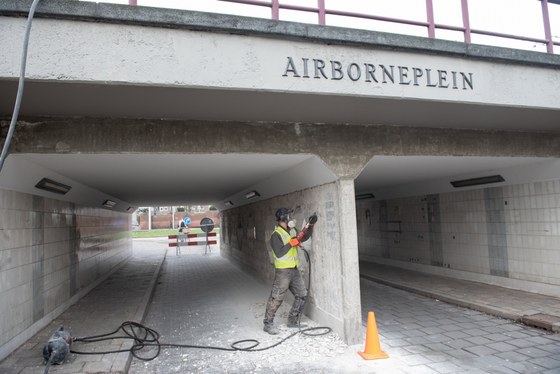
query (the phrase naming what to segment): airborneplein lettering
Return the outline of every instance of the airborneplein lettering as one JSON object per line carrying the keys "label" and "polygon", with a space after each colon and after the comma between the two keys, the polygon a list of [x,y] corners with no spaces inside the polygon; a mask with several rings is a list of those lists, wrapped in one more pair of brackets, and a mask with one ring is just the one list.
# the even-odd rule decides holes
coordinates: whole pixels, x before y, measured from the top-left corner
{"label": "airborneplein lettering", "polygon": [[435,69],[425,67],[378,64],[370,63],[347,62],[314,58],[306,58],[296,59],[288,56],[282,77],[325,79],[336,81],[348,79],[352,81],[363,81],[369,83],[393,84],[419,86],[459,90],[474,90],[474,78],[473,73],[459,71]]}

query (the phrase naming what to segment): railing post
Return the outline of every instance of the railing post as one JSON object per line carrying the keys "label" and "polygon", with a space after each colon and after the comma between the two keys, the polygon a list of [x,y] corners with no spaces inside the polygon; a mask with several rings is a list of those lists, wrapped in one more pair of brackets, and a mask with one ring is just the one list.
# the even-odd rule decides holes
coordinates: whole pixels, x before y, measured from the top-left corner
{"label": "railing post", "polygon": [[326,17],[325,0],[318,0],[318,19],[319,25],[325,25],[326,23]]}
{"label": "railing post", "polygon": [[471,31],[469,15],[468,2],[468,0],[461,0],[462,14],[464,30],[464,39],[465,43],[471,43]]}
{"label": "railing post", "polygon": [[433,0],[426,0],[427,21],[428,23],[428,34],[429,38],[435,38],[435,23],[433,5]]}
{"label": "railing post", "polygon": [[549,14],[548,9],[548,0],[541,0],[541,5],[543,18],[543,22],[545,34],[545,38],[547,47],[547,52],[552,54],[554,45],[553,46],[552,34],[551,30]]}
{"label": "railing post", "polygon": [[279,20],[279,0],[272,0],[272,19],[275,20]]}

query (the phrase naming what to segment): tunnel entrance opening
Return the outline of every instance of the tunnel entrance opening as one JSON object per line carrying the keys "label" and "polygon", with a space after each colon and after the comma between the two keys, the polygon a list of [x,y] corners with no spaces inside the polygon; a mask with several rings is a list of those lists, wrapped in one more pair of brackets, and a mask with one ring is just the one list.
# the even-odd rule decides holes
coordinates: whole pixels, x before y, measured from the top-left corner
{"label": "tunnel entrance opening", "polygon": [[[559,265],[558,238],[558,214],[560,210],[560,160],[552,158],[516,157],[492,157],[374,156],[355,182],[358,241],[362,274],[371,270],[374,263],[378,274],[389,270],[394,276],[391,281],[398,283],[398,274],[410,271],[497,285],[551,295],[558,295],[559,278],[554,270]],[[487,177],[495,178],[488,182]]]}

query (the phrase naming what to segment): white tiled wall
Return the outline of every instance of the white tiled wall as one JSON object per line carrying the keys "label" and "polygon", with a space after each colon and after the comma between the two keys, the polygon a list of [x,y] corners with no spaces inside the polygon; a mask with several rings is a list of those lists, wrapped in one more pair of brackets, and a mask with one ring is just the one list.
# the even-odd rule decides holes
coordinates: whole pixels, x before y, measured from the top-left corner
{"label": "white tiled wall", "polygon": [[[502,187],[493,187],[493,191],[481,189],[436,195],[439,203],[439,226],[430,223],[429,196],[421,196],[384,201],[366,200],[357,202],[357,211],[360,255],[366,260],[388,259],[392,261],[414,263],[468,272],[491,275],[491,246],[497,246],[506,259],[507,279],[535,282],[551,285],[560,285],[560,180],[555,180]],[[430,240],[440,241],[443,254],[443,265],[434,265],[431,261]],[[498,233],[505,232],[505,239]],[[433,227],[438,227],[438,231],[434,232]],[[400,233],[396,229],[400,224]]]}
{"label": "white tiled wall", "polygon": [[73,296],[110,272],[131,254],[129,215],[102,209],[83,207],[60,201],[7,190],[0,190],[0,350],[13,343],[13,339],[38,323],[46,324],[45,317],[53,319],[53,311],[68,302]]}

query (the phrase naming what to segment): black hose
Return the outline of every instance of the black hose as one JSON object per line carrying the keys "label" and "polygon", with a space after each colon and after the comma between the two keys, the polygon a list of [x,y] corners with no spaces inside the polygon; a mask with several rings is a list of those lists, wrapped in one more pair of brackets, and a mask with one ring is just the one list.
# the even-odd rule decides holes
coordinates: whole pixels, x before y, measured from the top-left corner
{"label": "black hose", "polygon": [[309,291],[311,283],[311,262],[310,257],[308,252],[305,248],[301,247],[300,247],[303,251],[307,262],[308,264],[308,276],[307,289],[307,293],[309,293]]}
{"label": "black hose", "polygon": [[[301,246],[300,245],[300,249],[303,250],[308,266],[308,280],[307,282],[306,293],[308,297],[309,293],[311,282],[311,262],[309,254],[307,250]],[[300,331],[301,332],[305,335],[312,335],[314,334],[310,334],[303,332],[302,332],[301,325],[301,316],[302,318],[301,312],[298,316],[298,322],[297,320],[298,327]]]}
{"label": "black hose", "polygon": [[[275,347],[281,344],[287,340],[300,333],[312,336],[318,336],[330,333],[332,329],[328,327],[313,327],[299,330],[286,337],[272,345],[261,348],[257,348],[260,342],[254,339],[247,339],[234,342],[229,347],[205,346],[185,344],[165,343],[158,342],[160,336],[158,332],[139,323],[130,321],[126,321],[118,328],[110,333],[87,337],[74,338],[73,342],[90,343],[116,339],[133,339],[134,343],[131,348],[119,350],[105,351],[87,352],[72,350],[70,352],[76,354],[94,355],[126,352],[130,352],[134,357],[144,361],[150,361],[159,356],[162,348],[182,348],[205,349],[228,351],[235,351],[254,352],[267,350]],[[149,355],[141,354],[142,349],[151,347],[155,347],[157,350]],[[122,330],[125,335],[116,336],[112,336]],[[315,333],[309,333],[312,331],[320,331]],[[247,346],[240,346],[249,343]]]}

